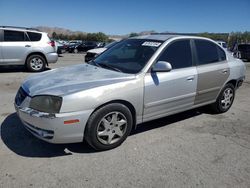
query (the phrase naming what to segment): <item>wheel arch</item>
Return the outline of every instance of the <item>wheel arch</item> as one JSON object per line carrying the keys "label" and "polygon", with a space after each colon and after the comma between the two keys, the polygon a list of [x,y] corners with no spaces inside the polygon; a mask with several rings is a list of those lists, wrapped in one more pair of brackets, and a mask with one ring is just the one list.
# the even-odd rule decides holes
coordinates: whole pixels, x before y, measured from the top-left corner
{"label": "wheel arch", "polygon": [[31,53],[27,56],[25,61],[25,65],[27,65],[27,61],[30,56],[35,55],[39,55],[43,57],[47,66],[48,66],[47,58],[46,57],[43,53],[39,52],[33,52]]}
{"label": "wheel arch", "polygon": [[119,103],[125,105],[130,111],[132,115],[133,124],[132,127],[134,129],[136,129],[136,111],[134,106],[129,102],[125,100],[113,100],[108,102],[107,102],[95,108],[92,113],[91,113],[89,117],[91,117],[91,115],[99,109],[109,104],[115,103]]}
{"label": "wheel arch", "polygon": [[231,80],[229,80],[225,85],[230,83],[231,84],[233,85],[236,90],[237,86],[237,80],[233,79]]}

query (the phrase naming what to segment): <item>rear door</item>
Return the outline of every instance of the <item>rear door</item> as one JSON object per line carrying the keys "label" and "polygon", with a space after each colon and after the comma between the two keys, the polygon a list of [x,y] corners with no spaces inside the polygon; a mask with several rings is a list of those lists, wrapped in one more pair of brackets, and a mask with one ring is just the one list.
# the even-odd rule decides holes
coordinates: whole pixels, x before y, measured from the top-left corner
{"label": "rear door", "polygon": [[221,89],[227,80],[230,74],[230,71],[224,50],[216,44],[208,40],[194,39],[194,48],[196,56],[197,68],[198,73],[197,94],[195,100],[195,105],[204,103],[208,103],[214,101],[219,93]]}
{"label": "rear door", "polygon": [[192,54],[189,39],[183,39],[172,42],[167,47],[160,56],[157,61],[165,61],[171,63],[172,67],[172,70],[168,72],[160,72],[152,73],[150,72],[145,75],[144,110],[143,120],[146,121],[160,117],[166,116],[168,114],[180,111],[183,111],[190,108],[194,105],[194,101],[196,93],[197,79],[197,71],[195,66],[193,66]]}
{"label": "rear door", "polygon": [[2,46],[2,51],[4,64],[24,64],[28,53],[31,49],[31,43],[26,33],[22,31],[6,30],[4,30],[4,34]]}

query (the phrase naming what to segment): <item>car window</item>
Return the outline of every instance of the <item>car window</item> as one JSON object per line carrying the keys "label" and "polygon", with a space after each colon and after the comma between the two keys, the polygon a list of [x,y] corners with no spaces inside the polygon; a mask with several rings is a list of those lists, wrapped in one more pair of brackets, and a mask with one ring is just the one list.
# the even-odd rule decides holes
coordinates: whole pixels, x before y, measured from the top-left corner
{"label": "car window", "polygon": [[226,43],[222,43],[223,48],[227,48],[227,44]]}
{"label": "car window", "polygon": [[219,62],[220,60],[220,58],[218,54],[218,46],[215,44],[209,41],[205,40],[195,40],[196,51],[197,53],[198,60],[198,64],[201,65],[212,63]]}
{"label": "car window", "polygon": [[4,41],[9,42],[15,42],[22,41],[26,41],[27,39],[24,32],[19,31],[5,30],[4,31]]}
{"label": "car window", "polygon": [[27,32],[28,35],[31,41],[40,41],[42,34],[38,33],[31,32]]}
{"label": "car window", "polygon": [[160,56],[158,60],[159,61],[164,61],[169,62],[172,66],[173,69],[176,69],[190,67],[192,66],[192,56],[190,44],[190,40],[180,40],[172,43],[168,46]]}
{"label": "car window", "polygon": [[224,51],[225,50],[222,50],[218,45],[217,47],[219,58],[219,60],[222,61],[226,60],[226,55]]}

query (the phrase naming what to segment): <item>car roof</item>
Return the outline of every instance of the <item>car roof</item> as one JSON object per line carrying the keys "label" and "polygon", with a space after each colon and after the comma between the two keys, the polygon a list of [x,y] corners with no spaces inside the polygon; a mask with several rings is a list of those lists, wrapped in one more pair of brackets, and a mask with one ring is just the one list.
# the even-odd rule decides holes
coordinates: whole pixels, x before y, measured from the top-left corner
{"label": "car roof", "polygon": [[132,37],[134,39],[143,39],[154,40],[165,41],[171,38],[176,37],[176,35],[165,35],[153,34],[151,35],[147,35]]}
{"label": "car roof", "polygon": [[43,32],[42,32],[34,28],[30,28],[20,27],[4,26],[0,26],[0,29],[6,29],[16,31],[27,31],[41,33],[45,33]]}
{"label": "car roof", "polygon": [[203,37],[195,36],[188,34],[184,35],[186,34],[152,34],[150,35],[146,35],[133,37],[130,39],[146,39],[151,40],[166,41],[172,38],[180,38],[197,39],[203,39],[212,41],[211,40],[211,39]]}

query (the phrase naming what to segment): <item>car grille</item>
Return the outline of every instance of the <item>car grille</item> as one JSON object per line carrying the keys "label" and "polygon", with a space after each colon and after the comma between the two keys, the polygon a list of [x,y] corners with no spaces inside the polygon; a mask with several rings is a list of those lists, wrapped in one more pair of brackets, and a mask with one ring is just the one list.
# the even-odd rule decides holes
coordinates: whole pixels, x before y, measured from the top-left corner
{"label": "car grille", "polygon": [[16,105],[20,106],[21,104],[28,95],[24,90],[22,87],[20,87],[16,95],[15,100]]}

